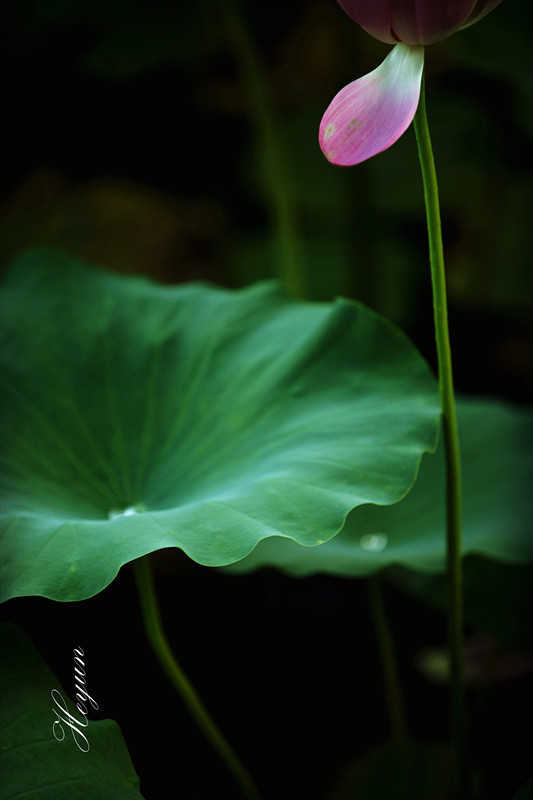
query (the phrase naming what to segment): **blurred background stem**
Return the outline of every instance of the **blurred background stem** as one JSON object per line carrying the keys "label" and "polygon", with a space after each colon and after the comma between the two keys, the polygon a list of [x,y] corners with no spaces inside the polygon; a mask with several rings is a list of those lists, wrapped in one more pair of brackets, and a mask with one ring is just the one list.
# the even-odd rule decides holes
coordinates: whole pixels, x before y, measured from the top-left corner
{"label": "blurred background stem", "polygon": [[247,770],[212,719],[194,687],[175,658],[164,632],[148,555],[133,561],[133,570],[138,592],[143,622],[149,643],[155,656],[166,675],[185,703],[195,721],[241,787],[243,795],[249,800],[260,800],[259,792]]}
{"label": "blurred background stem", "polygon": [[425,80],[423,76],[420,99],[414,122],[424,189],[433,294],[434,319],[437,350],[439,387],[442,415],[442,426],[446,459],[447,535],[448,625],[453,737],[459,780],[463,797],[469,797],[466,751],[466,718],[464,704],[463,625],[463,588],[461,550],[462,544],[462,495],[460,451],[454,392],[451,353],[448,324],[446,281],[437,177],[426,112],[425,95]]}
{"label": "blurred background stem", "polygon": [[292,295],[304,298],[307,294],[307,286],[302,249],[299,241],[297,227],[296,192],[282,129],[282,122],[267,79],[267,70],[248,30],[242,12],[234,1],[219,4],[228,34],[231,49],[239,68],[244,90],[245,101],[248,107],[248,118],[253,126],[258,153],[257,161],[261,166],[261,176],[265,198],[274,229],[275,255],[278,276]]}
{"label": "blurred background stem", "polygon": [[377,574],[368,579],[367,584],[368,588],[369,606],[379,650],[383,673],[386,700],[390,726],[392,742],[404,766],[408,767],[409,743],[401,685],[397,669],[397,663],[393,639],[386,612],[383,595],[381,577]]}

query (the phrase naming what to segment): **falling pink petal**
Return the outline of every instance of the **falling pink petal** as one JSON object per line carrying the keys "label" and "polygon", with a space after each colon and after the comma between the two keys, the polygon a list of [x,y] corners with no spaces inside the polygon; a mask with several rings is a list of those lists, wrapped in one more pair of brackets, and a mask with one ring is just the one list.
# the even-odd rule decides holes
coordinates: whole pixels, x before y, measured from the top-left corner
{"label": "falling pink petal", "polygon": [[424,58],[424,47],[397,44],[379,67],[367,75],[347,85],[335,97],[323,116],[319,131],[320,146],[327,159],[334,164],[342,166],[355,165],[383,151],[396,142],[412,122],[419,100]]}

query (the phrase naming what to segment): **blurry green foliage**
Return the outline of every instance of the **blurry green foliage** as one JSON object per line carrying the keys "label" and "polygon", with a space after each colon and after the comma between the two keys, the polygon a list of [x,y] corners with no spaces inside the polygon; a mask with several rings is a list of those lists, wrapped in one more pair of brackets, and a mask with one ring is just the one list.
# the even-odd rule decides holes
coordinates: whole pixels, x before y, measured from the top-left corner
{"label": "blurry green foliage", "polygon": [[[35,168],[49,167],[71,180],[113,175],[163,188],[183,203],[202,201],[216,204],[229,224],[218,230],[218,241],[198,270],[215,271],[221,282],[241,284],[276,274],[277,268],[269,215],[261,189],[263,148],[257,146],[246,82],[217,1],[177,4],[162,0],[155,3],[51,2],[45,4],[20,0],[6,14],[7,54],[15,72],[24,63],[23,86],[15,80],[16,101],[29,125],[24,155],[5,196],[7,201]],[[426,244],[418,165],[412,130],[391,150],[354,169],[338,169],[326,163],[317,145],[317,129],[321,114],[338,88],[377,65],[387,50],[356,27],[333,0],[284,4],[279,0],[265,8],[250,2],[236,3],[269,87],[272,110],[280,119],[287,185],[295,186],[295,236],[304,252],[312,296],[328,299],[340,292],[355,296],[406,327],[416,324],[418,299],[427,289]],[[530,146],[533,127],[529,36],[533,12],[527,4],[516,14],[512,3],[504,3],[481,23],[427,50],[428,104],[439,169],[452,305],[501,310],[522,322],[531,301],[531,228],[529,223],[532,195]],[[30,241],[48,241],[46,232],[13,231],[9,202],[4,214],[9,253]],[[64,137],[65,125],[73,125],[71,97],[93,118],[85,129],[76,124],[73,136]],[[191,277],[179,254],[170,254],[167,270],[175,280]],[[46,104],[51,107],[45,130],[30,123]],[[75,252],[77,243],[67,239],[64,244]],[[143,270],[153,269],[147,253]],[[39,98],[47,84],[48,101]]]}

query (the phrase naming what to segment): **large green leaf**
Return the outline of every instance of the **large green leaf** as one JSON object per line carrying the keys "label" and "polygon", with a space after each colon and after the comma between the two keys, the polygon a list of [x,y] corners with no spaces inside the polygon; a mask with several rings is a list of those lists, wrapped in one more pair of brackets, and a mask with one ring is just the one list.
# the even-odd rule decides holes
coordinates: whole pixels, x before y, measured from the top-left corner
{"label": "large green leaf", "polygon": [[331,538],[341,529],[348,510],[362,503],[388,504],[397,501],[412,485],[422,453],[435,446],[439,402],[428,366],[402,333],[374,313],[352,302],[304,303],[288,298],[276,284],[266,283],[235,291],[194,283],[173,289],[93,270],[50,251],[34,251],[21,257],[7,276],[0,302],[4,326],[1,351],[3,374],[1,400],[4,425],[0,482],[4,500],[2,526],[3,597],[40,594],[60,601],[90,597],[110,583],[122,564],[159,548],[177,546],[202,565],[225,565],[241,559],[263,538],[281,534],[308,545]]}
{"label": "large green leaf", "polygon": [[[464,501],[464,552],[481,554],[504,561],[518,563],[533,560],[533,495],[531,491],[533,475],[533,419],[530,411],[509,406],[501,402],[486,400],[460,399],[458,406],[463,467]],[[445,570],[445,472],[442,442],[435,454],[424,456],[418,478],[411,492],[399,503],[382,508],[371,504],[361,506],[352,511],[341,534],[318,548],[297,546],[291,541],[274,538],[261,542],[250,556],[229,569],[244,572],[264,566],[276,566],[289,573],[299,575],[326,572],[342,575],[365,575],[396,564],[427,572],[439,572]]]}
{"label": "large green leaf", "polygon": [[[33,800],[138,800],[142,797],[139,790],[139,780],[131,763],[128,751],[117,724],[110,720],[93,721],[79,712],[28,638],[17,628],[9,623],[0,623],[0,632],[2,704],[0,710],[0,728],[2,739],[2,784],[0,790],[0,799],[25,798]],[[75,677],[73,660],[73,683]]]}

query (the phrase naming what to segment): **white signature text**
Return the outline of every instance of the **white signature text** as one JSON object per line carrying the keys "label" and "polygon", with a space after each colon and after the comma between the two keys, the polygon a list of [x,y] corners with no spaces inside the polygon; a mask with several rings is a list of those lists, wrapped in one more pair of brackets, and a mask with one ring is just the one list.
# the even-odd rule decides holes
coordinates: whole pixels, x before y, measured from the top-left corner
{"label": "white signature text", "polygon": [[83,730],[87,728],[89,704],[97,711],[100,707],[87,691],[85,666],[83,661],[84,651],[79,647],[74,649],[74,675],[76,707],[81,719],[79,719],[70,713],[63,695],[56,688],[50,692],[54,703],[53,711],[56,717],[52,727],[54,737],[59,741],[64,741],[66,733],[65,727],[70,729],[75,743],[82,752],[89,752],[90,744]]}

